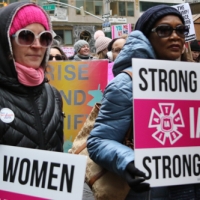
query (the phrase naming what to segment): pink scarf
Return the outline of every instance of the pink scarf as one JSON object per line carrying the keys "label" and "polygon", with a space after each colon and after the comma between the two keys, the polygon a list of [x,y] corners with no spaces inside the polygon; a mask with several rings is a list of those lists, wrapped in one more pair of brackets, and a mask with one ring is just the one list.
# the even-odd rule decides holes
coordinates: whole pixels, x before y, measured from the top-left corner
{"label": "pink scarf", "polygon": [[35,86],[39,85],[43,82],[44,78],[44,71],[42,67],[36,68],[38,69],[27,67],[16,62],[15,62],[17,74],[18,74],[18,79],[20,83],[26,86]]}

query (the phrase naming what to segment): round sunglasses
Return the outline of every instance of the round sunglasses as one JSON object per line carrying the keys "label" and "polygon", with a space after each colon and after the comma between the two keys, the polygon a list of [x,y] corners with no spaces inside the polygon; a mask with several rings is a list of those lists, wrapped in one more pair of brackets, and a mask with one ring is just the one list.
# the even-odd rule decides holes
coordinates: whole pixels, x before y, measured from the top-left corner
{"label": "round sunglasses", "polygon": [[178,36],[182,38],[186,38],[184,37],[187,36],[189,32],[189,27],[184,25],[179,25],[174,28],[169,25],[160,25],[156,27],[151,30],[151,32],[156,32],[158,36],[162,38],[171,36],[172,32],[175,31]]}
{"label": "round sunglasses", "polygon": [[50,54],[49,56],[49,60],[53,60],[54,57],[55,59],[56,60],[65,60],[64,56],[62,55],[57,54],[54,56]]}
{"label": "round sunglasses", "polygon": [[53,40],[53,37],[50,31],[44,31],[40,33],[40,34],[36,36],[33,32],[27,29],[22,29],[18,31],[11,37],[15,38],[16,43],[21,46],[30,46],[34,43],[35,39],[39,39],[40,44],[43,48],[47,48],[48,47],[52,44]]}

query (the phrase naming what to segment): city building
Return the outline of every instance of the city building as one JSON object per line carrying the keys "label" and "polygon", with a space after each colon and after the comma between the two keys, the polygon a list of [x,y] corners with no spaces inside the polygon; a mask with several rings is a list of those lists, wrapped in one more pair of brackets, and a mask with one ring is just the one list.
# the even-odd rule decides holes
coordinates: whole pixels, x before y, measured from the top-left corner
{"label": "city building", "polygon": [[[66,46],[72,46],[76,41],[80,39],[84,39],[88,41],[90,45],[92,53],[95,52],[93,35],[96,30],[102,29],[107,32],[105,32],[106,36],[110,37],[110,26],[118,24],[131,24],[133,30],[136,21],[138,18],[144,11],[153,6],[160,4],[176,5],[178,4],[185,3],[185,0],[61,0],[57,1],[51,0],[33,0],[38,4],[43,7],[50,16],[52,21],[53,29],[57,35],[61,36],[63,40],[63,44]],[[3,3],[10,3],[16,0],[4,0],[0,6],[4,6]]]}

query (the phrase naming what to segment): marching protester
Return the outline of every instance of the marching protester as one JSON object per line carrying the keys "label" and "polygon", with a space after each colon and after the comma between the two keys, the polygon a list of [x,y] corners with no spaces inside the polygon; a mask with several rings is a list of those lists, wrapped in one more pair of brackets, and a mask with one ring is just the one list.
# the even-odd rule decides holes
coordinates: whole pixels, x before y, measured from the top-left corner
{"label": "marching protester", "polygon": [[[63,152],[63,124],[62,101],[60,93],[48,83],[44,75],[49,57],[49,50],[53,40],[51,32],[52,31],[50,19],[42,8],[33,3],[21,2],[14,2],[5,7],[0,9],[0,29],[1,33],[0,48],[0,111],[1,115],[0,122],[0,144],[37,149],[47,150],[52,151]],[[6,119],[5,113],[10,116],[9,123]]]}
{"label": "marching protester", "polygon": [[76,53],[74,57],[72,58],[77,61],[86,60],[91,60],[92,58],[92,56],[90,56],[90,50],[89,43],[85,40],[79,40],[74,44],[74,48]]}
{"label": "marching protester", "polygon": [[125,179],[130,187],[130,191],[127,196],[126,200],[132,199],[136,200],[157,199],[162,200],[171,199],[169,200],[186,199],[200,199],[198,192],[200,189],[200,184],[196,184],[176,186],[150,188],[148,181],[144,182],[146,179],[145,173],[136,168],[134,164],[134,150],[122,144],[126,133],[132,123],[133,115],[133,109],[132,82],[130,77],[125,73],[120,73],[124,70],[132,71],[132,58],[156,59],[163,60],[169,60],[174,61],[180,57],[182,53],[185,40],[185,35],[187,35],[189,31],[188,27],[184,25],[184,20],[179,11],[172,7],[165,5],[158,5],[151,8],[144,12],[137,22],[134,31],[130,34],[124,46],[119,55],[114,62],[113,71],[115,78],[109,83],[104,92],[99,113],[94,126],[87,141],[87,146],[90,157],[94,162],[106,169],[117,174]]}
{"label": "marching protester", "polygon": [[200,46],[197,40],[195,40],[191,42],[190,45],[192,55],[192,59],[196,62],[200,62]]}
{"label": "marching protester", "polygon": [[67,56],[66,55],[63,50],[62,50],[60,46],[56,45],[52,45],[50,50],[49,61],[53,60],[52,61],[64,60],[68,60]]}
{"label": "marching protester", "polygon": [[99,59],[108,59],[107,55],[108,49],[107,50],[108,45],[111,41],[111,38],[105,37],[105,35],[103,31],[101,30],[99,30],[95,32],[94,35],[95,44],[96,52],[96,58]]}

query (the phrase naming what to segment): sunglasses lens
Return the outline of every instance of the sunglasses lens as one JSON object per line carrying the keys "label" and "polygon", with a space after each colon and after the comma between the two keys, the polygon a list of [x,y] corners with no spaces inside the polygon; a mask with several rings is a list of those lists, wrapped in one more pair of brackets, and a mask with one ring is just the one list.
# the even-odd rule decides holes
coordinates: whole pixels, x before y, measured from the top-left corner
{"label": "sunglasses lens", "polygon": [[170,36],[173,30],[171,26],[164,25],[166,26],[162,25],[164,26],[158,26],[156,30],[157,33],[159,37],[166,37]]}
{"label": "sunglasses lens", "polygon": [[52,55],[49,56],[49,60],[53,60],[53,58],[56,58],[54,60],[64,60],[63,56],[58,54],[54,56]]}
{"label": "sunglasses lens", "polygon": [[51,55],[49,55],[49,60],[53,60],[53,56]]}
{"label": "sunglasses lens", "polygon": [[22,45],[31,45],[33,42],[35,37],[33,33],[31,31],[27,30],[23,30],[19,33],[18,38],[18,43]]}
{"label": "sunglasses lens", "polygon": [[41,46],[46,47],[50,46],[51,45],[53,40],[52,35],[52,34],[48,32],[45,32],[41,34],[40,37],[40,42]]}
{"label": "sunglasses lens", "polygon": [[63,60],[62,56],[61,55],[57,55],[55,56],[56,60]]}
{"label": "sunglasses lens", "polygon": [[176,33],[181,37],[186,37],[184,36],[188,35],[189,31],[189,28],[186,26],[184,26],[180,25],[182,26],[177,26],[176,29]]}

